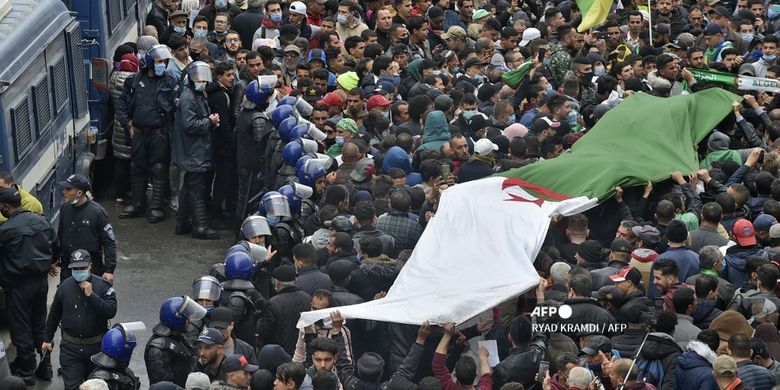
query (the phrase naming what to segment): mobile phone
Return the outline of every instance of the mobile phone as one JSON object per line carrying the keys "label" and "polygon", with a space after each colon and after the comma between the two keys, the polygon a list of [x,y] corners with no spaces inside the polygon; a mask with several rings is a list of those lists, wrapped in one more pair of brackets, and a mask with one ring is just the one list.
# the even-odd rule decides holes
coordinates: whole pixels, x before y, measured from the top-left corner
{"label": "mobile phone", "polygon": [[543,383],[549,369],[549,362],[547,361],[541,361],[539,365],[539,369],[537,375],[537,382],[542,383]]}
{"label": "mobile phone", "polygon": [[596,32],[595,35],[597,39],[608,39],[609,37],[609,32]]}
{"label": "mobile phone", "polygon": [[540,47],[538,50],[538,57],[539,61],[545,60],[544,59],[546,52],[546,48]]}
{"label": "mobile phone", "polygon": [[762,164],[764,162],[765,150],[761,150],[757,163],[760,164]]}
{"label": "mobile phone", "polygon": [[329,316],[322,319],[323,323],[323,326],[326,328],[331,328],[333,323],[332,318]]}
{"label": "mobile phone", "polygon": [[664,302],[662,297],[658,297],[654,299],[654,306],[657,311],[663,311],[664,309]]}
{"label": "mobile phone", "polygon": [[441,167],[441,176],[446,179],[450,176],[451,173],[450,166],[449,164],[442,164]]}

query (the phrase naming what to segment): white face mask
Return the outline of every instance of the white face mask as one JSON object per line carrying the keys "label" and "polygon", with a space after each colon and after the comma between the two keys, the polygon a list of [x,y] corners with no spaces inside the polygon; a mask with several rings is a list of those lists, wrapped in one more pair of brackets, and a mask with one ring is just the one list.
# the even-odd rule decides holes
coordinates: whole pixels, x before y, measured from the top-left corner
{"label": "white face mask", "polygon": [[68,202],[73,205],[77,205],[79,203],[80,197],[81,195],[77,193],[77,195],[75,195],[73,199]]}

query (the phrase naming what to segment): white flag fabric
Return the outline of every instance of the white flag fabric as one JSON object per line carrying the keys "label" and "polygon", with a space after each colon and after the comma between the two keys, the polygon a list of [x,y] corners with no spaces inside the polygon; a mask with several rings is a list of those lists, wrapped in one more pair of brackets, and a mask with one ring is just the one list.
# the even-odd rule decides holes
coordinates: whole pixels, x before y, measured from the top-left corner
{"label": "white flag fabric", "polygon": [[541,248],[553,214],[572,215],[596,206],[597,200],[582,197],[553,202],[537,199],[507,178],[490,177],[484,179],[457,185],[444,191],[435,217],[430,221],[408,261],[385,298],[355,305],[338,307],[302,313],[297,326],[302,328],[328,316],[332,311],[339,310],[345,319],[356,318],[410,324],[420,324],[425,321],[440,324],[450,321],[461,323],[510,298],[521,294],[538,284],[539,277],[533,266],[533,261]]}

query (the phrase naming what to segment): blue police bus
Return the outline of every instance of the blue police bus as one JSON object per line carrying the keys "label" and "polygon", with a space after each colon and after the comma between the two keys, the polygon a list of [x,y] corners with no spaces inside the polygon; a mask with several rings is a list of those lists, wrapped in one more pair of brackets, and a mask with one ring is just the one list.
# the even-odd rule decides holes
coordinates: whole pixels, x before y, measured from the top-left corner
{"label": "blue police bus", "polygon": [[89,154],[87,139],[90,133],[90,117],[86,87],[87,78],[82,49],[82,41],[79,23],[61,0],[0,0],[0,169],[10,171],[20,185],[40,200],[46,214],[52,221],[56,221],[62,195],[57,183],[75,172],[87,173],[83,167],[76,168],[75,162],[86,158]]}
{"label": "blue police bus", "polygon": [[96,131],[96,141],[91,147],[92,156],[86,155],[87,160],[77,161],[77,166],[90,166],[93,161],[88,159],[102,160],[106,157],[113,124],[113,115],[108,88],[109,79],[113,66],[112,58],[116,48],[126,42],[135,42],[143,27],[145,19],[153,0],[62,0],[75,15],[80,25],[84,60],[88,70],[86,86],[89,98],[88,104],[92,125]]}

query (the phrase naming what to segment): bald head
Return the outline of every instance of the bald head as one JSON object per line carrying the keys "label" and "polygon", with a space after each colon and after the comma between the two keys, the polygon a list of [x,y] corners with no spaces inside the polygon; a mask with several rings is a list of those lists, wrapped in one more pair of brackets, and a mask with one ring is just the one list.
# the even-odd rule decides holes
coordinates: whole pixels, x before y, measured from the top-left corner
{"label": "bald head", "polygon": [[355,163],[360,160],[361,156],[359,147],[354,143],[348,142],[343,145],[342,151],[342,161],[345,163]]}
{"label": "bald head", "polygon": [[143,29],[143,35],[153,36],[154,38],[159,39],[157,30],[156,29],[153,25],[145,25]]}

